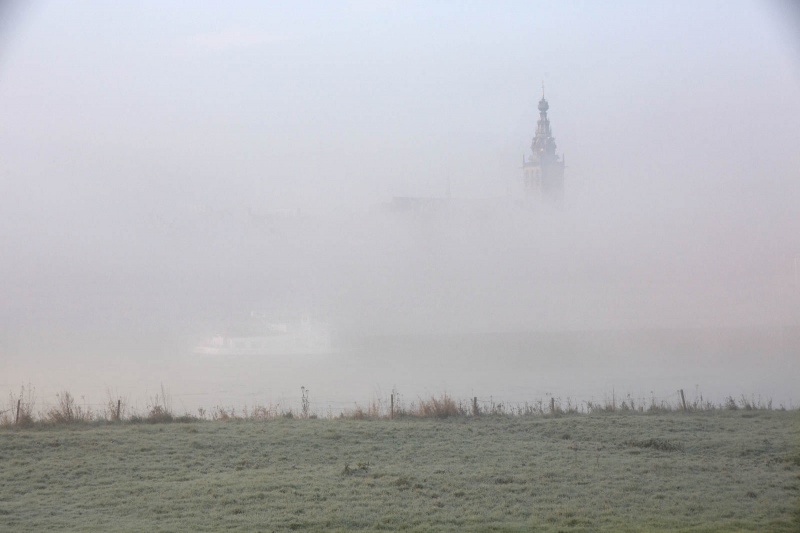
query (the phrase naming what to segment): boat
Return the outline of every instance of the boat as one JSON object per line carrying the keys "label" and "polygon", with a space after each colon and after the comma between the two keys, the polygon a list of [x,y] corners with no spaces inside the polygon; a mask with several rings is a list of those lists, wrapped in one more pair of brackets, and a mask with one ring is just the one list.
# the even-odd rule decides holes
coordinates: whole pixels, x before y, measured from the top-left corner
{"label": "boat", "polygon": [[335,353],[332,331],[327,323],[313,320],[308,317],[278,321],[270,319],[265,313],[251,312],[249,319],[231,327],[224,333],[216,333],[194,346],[192,350],[193,354],[222,356],[235,355],[318,355]]}

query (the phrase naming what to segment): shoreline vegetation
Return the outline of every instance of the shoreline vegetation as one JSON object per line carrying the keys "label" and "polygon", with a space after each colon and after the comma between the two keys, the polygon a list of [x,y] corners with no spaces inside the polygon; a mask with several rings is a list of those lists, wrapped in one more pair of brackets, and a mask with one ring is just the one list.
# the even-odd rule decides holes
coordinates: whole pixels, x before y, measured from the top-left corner
{"label": "shoreline vegetation", "polygon": [[395,390],[386,398],[376,399],[364,404],[354,403],[352,407],[334,413],[330,408],[321,410],[312,407],[308,389],[301,387],[299,408],[278,404],[256,404],[239,408],[216,406],[210,409],[200,408],[195,412],[178,413],[173,407],[169,392],[162,384],[160,392],[148,400],[144,410],[139,410],[130,405],[127,399],[108,394],[106,403],[98,408],[80,400],[68,390],[56,393],[56,403],[49,403],[43,408],[38,408],[35,387],[22,385],[19,395],[9,394],[6,409],[0,411],[0,428],[15,428],[47,425],[121,423],[184,423],[208,421],[294,419],[343,419],[370,420],[416,418],[462,418],[491,416],[514,417],[545,417],[590,415],[601,413],[659,414],[675,412],[691,413],[721,411],[800,411],[798,407],[774,406],[771,399],[744,395],[736,397],[728,396],[720,403],[705,399],[700,394],[688,400],[683,390],[678,390],[674,400],[635,398],[629,394],[620,398],[613,393],[601,402],[587,401],[579,402],[568,398],[550,397],[529,402],[513,403],[474,398],[458,399],[446,393],[426,398],[419,397],[408,402]]}
{"label": "shoreline vegetation", "polygon": [[162,400],[146,414],[127,413],[121,423],[102,420],[75,422],[83,413],[72,412],[73,424],[60,418],[36,419],[29,426],[0,430],[0,530],[27,532],[52,531],[456,531],[633,532],[637,531],[724,532],[794,532],[800,530],[800,411],[734,403],[683,412],[672,404],[671,409],[599,409],[583,414],[562,409],[554,413],[511,414],[510,408],[475,416],[464,412],[469,405],[443,396],[416,403],[391,421],[383,411],[328,418],[286,411],[217,412],[199,416],[172,416]]}

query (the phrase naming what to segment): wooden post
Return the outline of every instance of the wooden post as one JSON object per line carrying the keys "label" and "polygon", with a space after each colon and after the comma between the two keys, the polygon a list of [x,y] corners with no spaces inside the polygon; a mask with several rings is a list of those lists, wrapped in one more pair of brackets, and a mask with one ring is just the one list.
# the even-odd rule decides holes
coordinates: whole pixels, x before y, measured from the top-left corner
{"label": "wooden post", "polygon": [[121,399],[118,399],[117,409],[116,416],[116,420],[119,421],[121,416]]}
{"label": "wooden post", "polygon": [[15,420],[15,424],[16,426],[19,422],[20,408],[21,402],[21,398],[19,398],[17,403]]}
{"label": "wooden post", "polygon": [[394,415],[394,394],[391,394],[390,399],[390,419],[393,419]]}
{"label": "wooden post", "polygon": [[551,397],[550,406],[550,410],[551,414],[554,414],[555,412],[555,404],[554,397]]}
{"label": "wooden post", "polygon": [[473,397],[473,402],[472,408],[473,412],[473,416],[478,416],[479,414],[479,410],[478,406],[477,397]]}
{"label": "wooden post", "polygon": [[687,411],[686,403],[685,401],[684,390],[682,389],[680,389],[680,393],[682,402],[682,407],[684,412]]}

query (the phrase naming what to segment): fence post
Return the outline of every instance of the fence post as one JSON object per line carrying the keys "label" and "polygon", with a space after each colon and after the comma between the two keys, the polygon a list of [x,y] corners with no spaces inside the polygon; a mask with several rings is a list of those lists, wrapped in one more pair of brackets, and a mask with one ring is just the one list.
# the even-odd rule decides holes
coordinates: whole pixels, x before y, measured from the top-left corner
{"label": "fence post", "polygon": [[20,410],[21,398],[19,398],[17,403],[15,421],[15,425],[18,425],[19,421]]}
{"label": "fence post", "polygon": [[681,400],[682,402],[682,407],[684,412],[688,410],[687,409],[684,394],[684,390],[682,389],[680,389]]}
{"label": "fence post", "polygon": [[116,416],[116,420],[119,421],[120,421],[121,417],[121,399],[118,399],[117,409]]}
{"label": "fence post", "polygon": [[478,416],[479,414],[479,410],[478,406],[477,397],[473,397],[472,406],[473,417],[474,416]]}
{"label": "fence post", "polygon": [[390,397],[390,419],[393,419],[394,415],[394,394],[392,393]]}
{"label": "fence post", "polygon": [[554,397],[551,397],[550,404],[550,410],[551,414],[554,414],[555,412],[555,402]]}
{"label": "fence post", "polygon": [[310,415],[309,388],[308,389],[301,385],[301,401],[302,417],[307,419]]}

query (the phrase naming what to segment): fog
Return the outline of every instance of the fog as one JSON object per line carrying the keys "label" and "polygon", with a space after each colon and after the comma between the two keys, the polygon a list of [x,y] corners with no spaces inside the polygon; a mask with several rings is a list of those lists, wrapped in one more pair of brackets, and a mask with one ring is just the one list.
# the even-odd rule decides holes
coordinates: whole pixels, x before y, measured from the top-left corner
{"label": "fog", "polygon": [[[266,4],[244,2],[224,9],[177,2],[121,4],[44,2],[33,5],[11,4],[0,12],[0,394],[31,383],[44,406],[64,389],[97,406],[111,393],[142,407],[164,384],[179,409],[261,403],[297,404],[301,385],[309,388],[315,410],[339,410],[398,389],[406,398],[443,393],[520,402],[553,395],[583,401],[616,394],[668,400],[681,388],[718,401],[727,396],[757,396],[796,406],[800,371],[800,58],[797,11],[788,3],[669,2],[661,5],[560,3],[444,4],[369,2]],[[331,354],[197,354],[196,347],[215,335],[229,335],[257,315],[277,323],[307,316],[331,333]],[[555,141],[566,162],[563,204],[533,200],[520,194],[521,162],[535,132],[543,82]],[[402,198],[416,198],[425,209],[402,209]]]}

